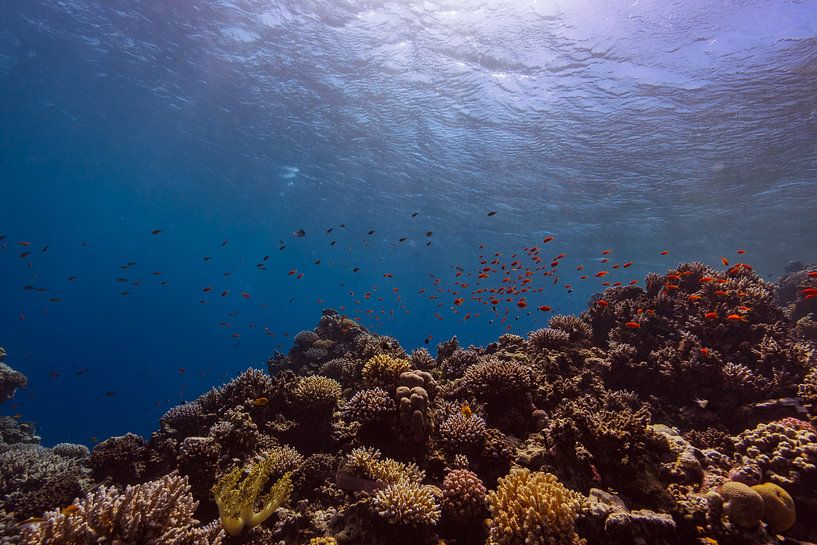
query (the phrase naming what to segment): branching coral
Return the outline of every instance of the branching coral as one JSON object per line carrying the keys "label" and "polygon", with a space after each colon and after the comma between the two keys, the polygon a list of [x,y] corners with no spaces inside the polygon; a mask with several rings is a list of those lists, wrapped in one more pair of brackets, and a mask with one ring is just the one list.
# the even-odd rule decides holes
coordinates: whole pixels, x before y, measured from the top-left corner
{"label": "branching coral", "polygon": [[489,524],[489,534],[488,545],[574,545],[583,543],[576,532],[575,520],[585,504],[585,498],[580,494],[570,490],[560,483],[556,477],[550,473],[534,472],[524,469],[515,471],[500,479],[497,490],[488,493],[488,501],[491,517]]}
{"label": "branching coral", "polygon": [[360,447],[351,451],[348,458],[348,467],[361,477],[391,484],[406,480],[418,483],[423,480],[425,474],[415,463],[405,464],[389,458],[383,459],[379,450],[371,448]]}
{"label": "branching coral", "polygon": [[433,487],[421,485],[415,482],[407,480],[403,480],[396,483],[391,484],[376,493],[372,503],[374,510],[392,524],[398,524],[414,526],[433,526],[440,520],[441,511],[438,499],[439,491]]}
{"label": "branching coral", "polygon": [[480,478],[474,473],[466,469],[456,469],[451,471],[445,476],[442,486],[443,498],[442,502],[443,512],[455,522],[466,523],[481,520],[487,513],[487,507],[486,496],[487,490]]}
{"label": "branching coral", "polygon": [[395,412],[395,404],[387,392],[379,387],[373,389],[361,390],[352,396],[343,408],[343,414],[344,418],[350,421],[357,421],[363,424],[368,424],[382,421]]}
{"label": "branching coral", "polygon": [[[268,493],[261,497],[261,492],[280,464],[279,454],[273,452],[261,461],[252,465],[246,474],[240,466],[222,476],[214,486],[212,490],[223,526],[229,535],[238,536],[245,527],[254,527],[264,522],[279,507],[287,502],[292,492],[291,476],[289,472],[283,474],[270,488]],[[256,510],[254,505],[259,501],[262,509]]]}
{"label": "branching coral", "polygon": [[293,392],[293,397],[296,402],[304,412],[313,411],[323,414],[334,407],[341,395],[341,386],[336,380],[318,375],[313,375],[301,379],[298,383]]}
{"label": "branching coral", "polygon": [[64,514],[59,509],[47,514],[43,523],[25,525],[21,540],[22,545],[72,545],[92,543],[138,543],[142,545],[220,545],[224,533],[212,527],[200,527],[194,515],[198,503],[192,498],[186,479],[175,475],[168,475],[158,480],[139,485],[129,486],[122,493],[113,488],[103,487],[87,496],[84,500],[76,501],[72,510]]}
{"label": "branching coral", "polygon": [[380,387],[389,391],[396,387],[400,374],[412,370],[409,361],[404,359],[400,359],[385,355],[377,355],[372,357],[365,363],[362,373],[365,384],[370,387]]}

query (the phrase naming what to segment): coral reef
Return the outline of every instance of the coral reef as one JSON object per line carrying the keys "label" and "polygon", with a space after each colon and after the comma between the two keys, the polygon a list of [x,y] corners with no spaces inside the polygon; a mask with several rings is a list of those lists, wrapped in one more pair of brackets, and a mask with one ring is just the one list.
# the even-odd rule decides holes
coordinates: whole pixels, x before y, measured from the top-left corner
{"label": "coral reef", "polygon": [[802,290],[817,286],[812,266],[794,270],[774,286],[740,263],[719,271],[699,263],[683,263],[664,274],[648,274],[644,286],[612,286],[594,297],[581,316],[553,315],[547,326],[523,336],[506,334],[484,347],[461,347],[456,337],[437,345],[436,358],[424,347],[407,353],[393,338],[373,334],[355,320],[326,309],[314,330],[299,332],[289,353],[270,356],[266,370],[248,369],[224,385],[166,412],[149,439],[130,434],[101,441],[89,454],[83,445],[40,446],[32,424],[0,416],[0,540],[4,543],[142,543],[258,545],[268,543],[327,545],[544,544],[631,545],[745,545],[806,543],[817,534],[817,353],[809,324],[817,322],[816,299],[805,300]]}

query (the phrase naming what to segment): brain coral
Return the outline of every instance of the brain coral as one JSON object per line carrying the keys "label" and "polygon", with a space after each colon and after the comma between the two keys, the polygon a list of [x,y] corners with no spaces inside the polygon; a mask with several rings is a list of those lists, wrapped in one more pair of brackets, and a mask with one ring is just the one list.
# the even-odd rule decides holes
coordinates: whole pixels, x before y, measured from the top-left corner
{"label": "brain coral", "polygon": [[409,480],[404,480],[399,482],[392,484],[381,490],[374,496],[372,506],[378,514],[386,519],[392,524],[400,524],[414,526],[433,526],[439,521],[441,514],[440,506],[438,500],[438,490],[430,486],[425,486]]}
{"label": "brain coral", "polygon": [[783,489],[779,486],[773,483],[764,483],[750,487],[763,498],[763,519],[767,524],[770,530],[775,533],[779,533],[784,532],[792,527],[796,520],[795,504],[791,496]]}
{"label": "brain coral", "polygon": [[491,517],[489,524],[489,534],[488,545],[574,545],[583,543],[576,532],[575,521],[585,502],[584,496],[565,487],[550,473],[534,472],[524,469],[515,471],[500,479],[497,490],[489,493],[488,500]]}
{"label": "brain coral", "polygon": [[752,528],[757,526],[763,515],[764,504],[762,496],[751,488],[743,483],[732,481],[728,481],[720,487],[719,492],[724,500],[723,509],[728,519],[735,525],[745,528]]}
{"label": "brain coral", "polygon": [[364,365],[362,372],[364,381],[367,386],[374,387],[380,387],[390,391],[395,387],[401,374],[411,370],[411,366],[408,360],[396,358],[383,354],[379,354],[370,358]]}

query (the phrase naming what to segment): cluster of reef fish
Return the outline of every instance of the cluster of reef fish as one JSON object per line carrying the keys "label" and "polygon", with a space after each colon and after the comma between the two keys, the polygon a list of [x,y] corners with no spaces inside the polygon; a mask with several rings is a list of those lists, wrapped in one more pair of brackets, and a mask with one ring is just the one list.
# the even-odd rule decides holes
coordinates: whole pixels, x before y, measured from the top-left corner
{"label": "cluster of reef fish", "polygon": [[[249,369],[230,382],[166,413],[149,439],[131,434],[107,439],[90,450],[74,443],[43,448],[31,425],[9,417],[0,418],[0,543],[72,545],[103,543],[163,545],[360,544],[541,545],[552,544],[802,544],[817,539],[817,297],[817,267],[795,267],[774,285],[761,279],[746,265],[718,271],[699,263],[683,263],[665,275],[649,274],[644,286],[612,287],[595,297],[581,316],[553,316],[548,326],[523,337],[507,334],[485,347],[461,347],[455,338],[438,345],[434,355],[422,347],[408,353],[392,338],[376,335],[345,316],[326,309],[315,330],[298,333],[289,354],[270,357],[267,370]],[[0,362],[0,402],[26,384],[24,376]]]}

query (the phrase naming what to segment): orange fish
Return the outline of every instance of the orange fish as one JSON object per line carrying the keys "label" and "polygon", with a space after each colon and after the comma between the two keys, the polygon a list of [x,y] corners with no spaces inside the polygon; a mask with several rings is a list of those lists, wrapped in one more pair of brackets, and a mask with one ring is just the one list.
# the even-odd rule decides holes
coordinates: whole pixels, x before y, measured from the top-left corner
{"label": "orange fish", "polygon": [[606,249],[601,252],[602,255],[608,255],[612,252],[611,251],[610,249]]}
{"label": "orange fish", "polygon": [[667,277],[668,280],[680,281],[682,277],[677,274],[668,274]]}
{"label": "orange fish", "polygon": [[704,347],[703,346],[700,350],[701,355],[708,357],[709,356],[709,352],[708,348]]}
{"label": "orange fish", "polygon": [[632,329],[636,329],[640,328],[640,324],[636,322],[632,321],[630,321],[623,324],[628,328]]}
{"label": "orange fish", "polygon": [[701,296],[696,294],[693,294],[688,296],[688,300],[692,301],[696,301],[701,299]]}
{"label": "orange fish", "polygon": [[812,272],[808,272],[807,275],[808,276],[812,278],[817,278],[817,271],[810,271]]}
{"label": "orange fish", "polygon": [[609,274],[609,271],[600,271],[596,273],[595,272],[595,277],[603,277]]}
{"label": "orange fish", "polygon": [[706,276],[699,278],[699,282],[704,283],[706,283],[711,282],[715,280],[713,277]]}
{"label": "orange fish", "polygon": [[730,265],[729,264],[728,258],[721,256],[721,260],[723,265],[726,266]]}
{"label": "orange fish", "polygon": [[454,305],[458,306],[462,304],[463,303],[465,299],[463,298],[458,298],[453,301]]}
{"label": "orange fish", "polygon": [[393,278],[393,274],[389,273],[385,273],[383,276],[386,278]]}
{"label": "orange fish", "polygon": [[258,406],[264,406],[268,405],[269,401],[270,400],[266,397],[257,397],[259,398],[255,398],[252,402],[253,405]]}
{"label": "orange fish", "polygon": [[812,299],[817,298],[817,293],[813,293],[813,294],[806,295],[804,298],[804,300],[808,300]]}
{"label": "orange fish", "polygon": [[211,287],[204,287],[202,291],[206,293],[210,292],[214,289]]}
{"label": "orange fish", "polygon": [[660,252],[660,255],[668,255],[670,251],[664,250]]}
{"label": "orange fish", "polygon": [[736,253],[740,255],[745,254],[745,250],[741,249],[738,249]]}
{"label": "orange fish", "polygon": [[178,370],[180,374],[184,374],[186,371],[187,370],[183,367],[179,367]]}
{"label": "orange fish", "polygon": [[715,311],[711,311],[704,314],[704,318],[709,320],[713,320],[718,318],[718,313]]}
{"label": "orange fish", "polygon": [[543,240],[544,243],[547,243],[553,240],[555,238],[552,236],[546,236]]}
{"label": "orange fish", "polygon": [[523,299],[522,299],[517,302],[517,306],[520,308],[524,308],[527,307],[527,302]]}
{"label": "orange fish", "polygon": [[551,307],[546,305],[543,305],[538,307],[538,310],[545,312],[551,311],[552,309]]}
{"label": "orange fish", "polygon": [[609,304],[606,300],[602,299],[599,299],[597,302],[598,305],[603,307],[607,307]]}
{"label": "orange fish", "polygon": [[241,294],[242,297],[246,299],[250,299],[251,297],[251,295],[249,293],[245,292],[242,291]]}
{"label": "orange fish", "polygon": [[622,265],[622,268],[626,268],[630,267],[633,263],[632,261],[628,261]]}
{"label": "orange fish", "polygon": [[715,295],[722,296],[727,296],[729,293],[726,291],[722,290],[718,290],[714,292]]}
{"label": "orange fish", "polygon": [[807,288],[802,290],[802,293],[805,295],[817,294],[817,288]]}
{"label": "orange fish", "polygon": [[737,314],[731,314],[727,316],[727,319],[733,321],[737,321],[748,322],[746,316]]}
{"label": "orange fish", "polygon": [[472,411],[469,404],[467,403],[463,403],[460,409],[461,414],[466,418],[470,418],[472,415]]}

